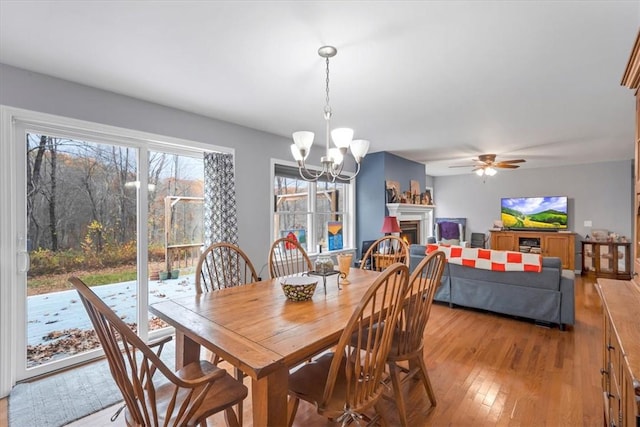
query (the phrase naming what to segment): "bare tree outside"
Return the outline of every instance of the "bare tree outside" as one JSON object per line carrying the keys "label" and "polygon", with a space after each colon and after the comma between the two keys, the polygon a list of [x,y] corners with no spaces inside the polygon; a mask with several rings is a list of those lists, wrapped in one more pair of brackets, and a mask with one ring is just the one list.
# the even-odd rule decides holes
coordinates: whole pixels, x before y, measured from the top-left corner
{"label": "bare tree outside", "polygon": [[[203,243],[203,160],[196,154],[191,156],[149,151],[148,189],[140,189],[138,149],[117,144],[107,144],[29,133],[26,138],[27,159],[26,170],[27,212],[27,246],[31,262],[27,277],[27,298],[49,295],[71,289],[66,278],[76,274],[92,286],[110,285],[116,283],[131,283],[133,301],[121,302],[127,310],[135,309],[138,265],[137,228],[139,210],[145,215],[148,226],[149,270],[166,264],[167,236],[180,245],[197,248]],[[65,312],[52,309],[41,318],[31,318],[28,312],[28,340],[27,349],[28,367],[99,346],[90,326],[79,329],[55,329]],[[139,209],[137,191],[147,191],[148,203],[145,209]],[[42,328],[43,324],[52,325],[45,336],[32,336],[30,328]],[[120,312],[127,322],[133,329],[137,328],[135,314]],[[163,326],[157,319],[149,319],[151,329]],[[166,197],[172,198],[171,210],[164,209]],[[59,310],[65,310],[75,303],[72,297]],[[165,220],[168,216],[172,226],[165,231]],[[183,262],[178,268],[188,271]]]}

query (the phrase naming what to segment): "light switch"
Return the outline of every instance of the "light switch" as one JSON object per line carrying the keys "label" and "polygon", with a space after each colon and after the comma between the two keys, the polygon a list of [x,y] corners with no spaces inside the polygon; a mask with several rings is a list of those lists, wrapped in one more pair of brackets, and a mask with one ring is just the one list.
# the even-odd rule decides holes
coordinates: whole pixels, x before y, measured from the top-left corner
{"label": "light switch", "polygon": [[592,227],[592,221],[590,220],[585,220],[584,223],[584,227]]}

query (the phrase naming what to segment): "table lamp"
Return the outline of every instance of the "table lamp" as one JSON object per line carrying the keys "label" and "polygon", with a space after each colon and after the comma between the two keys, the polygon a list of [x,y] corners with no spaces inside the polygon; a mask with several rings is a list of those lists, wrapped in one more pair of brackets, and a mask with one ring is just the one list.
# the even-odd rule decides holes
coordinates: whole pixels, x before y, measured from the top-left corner
{"label": "table lamp", "polygon": [[[385,216],[384,219],[382,228],[381,232],[386,235],[390,235],[392,233],[397,233],[401,232],[401,230],[397,218],[394,216]],[[381,248],[383,253],[393,253],[395,248],[390,245],[390,247]]]}
{"label": "table lamp", "polygon": [[381,232],[386,234],[384,235],[388,235],[392,233],[397,233],[401,232],[401,230],[396,217],[394,216],[385,216],[384,219],[382,228]]}

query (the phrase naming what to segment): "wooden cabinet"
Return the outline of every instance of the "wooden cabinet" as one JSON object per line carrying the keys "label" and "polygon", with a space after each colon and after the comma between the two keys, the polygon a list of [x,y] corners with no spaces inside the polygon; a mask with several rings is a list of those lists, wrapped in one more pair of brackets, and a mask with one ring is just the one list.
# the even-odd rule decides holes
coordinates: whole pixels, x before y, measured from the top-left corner
{"label": "wooden cabinet", "polygon": [[632,281],[624,281],[609,279],[598,279],[596,287],[601,298],[603,309],[603,363],[601,371],[601,378],[605,426],[628,427],[636,427],[640,425],[640,329],[638,317],[638,310],[640,306],[640,288]]}
{"label": "wooden cabinet", "polygon": [[626,281],[603,278],[598,279],[596,287],[602,300],[603,312],[603,366],[601,370],[604,408],[604,425],[608,427],[640,427],[640,280],[637,274],[640,272],[640,100],[640,33],[639,31],[622,80],[622,85],[635,90],[636,102],[636,128],[634,145],[635,157],[635,204],[634,237],[633,244],[628,246],[627,251],[633,250],[634,254],[633,280]]}
{"label": "wooden cabinet", "polygon": [[560,258],[564,269],[574,270],[575,262],[575,233],[520,231],[495,231],[491,230],[491,236],[490,245],[491,249],[516,251],[540,253],[544,256]]}
{"label": "wooden cabinet", "polygon": [[600,277],[627,280],[631,279],[630,252],[631,243],[625,242],[602,242],[587,240],[582,242],[582,275],[595,275],[595,277]]}
{"label": "wooden cabinet", "polygon": [[636,274],[640,273],[640,93],[638,89],[640,86],[640,33],[639,31],[622,79],[621,84],[632,90],[633,88],[636,99],[636,112],[635,135],[634,147],[635,157],[635,201],[634,205],[635,209],[635,214],[633,235],[634,235],[633,245],[634,257],[633,270]]}

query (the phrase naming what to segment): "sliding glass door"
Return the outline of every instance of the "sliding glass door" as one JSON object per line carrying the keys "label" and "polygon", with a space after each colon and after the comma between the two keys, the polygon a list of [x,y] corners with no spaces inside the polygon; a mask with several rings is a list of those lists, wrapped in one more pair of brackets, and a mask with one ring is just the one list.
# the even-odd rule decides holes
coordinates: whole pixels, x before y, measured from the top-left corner
{"label": "sliding glass door", "polygon": [[17,230],[19,258],[19,306],[14,314],[17,324],[17,381],[100,356],[100,346],[83,306],[68,282],[69,276],[77,276],[90,286],[125,322],[145,340],[167,325],[148,314],[148,304],[167,298],[194,292],[194,272],[203,241],[203,150],[135,139],[28,124],[16,125],[16,141],[25,141],[18,153],[20,177],[17,181]]}

